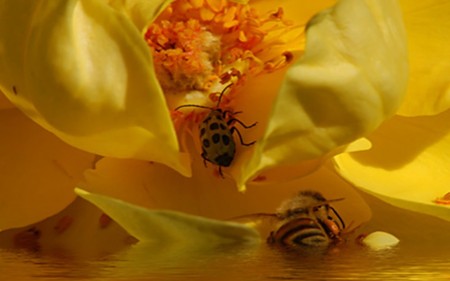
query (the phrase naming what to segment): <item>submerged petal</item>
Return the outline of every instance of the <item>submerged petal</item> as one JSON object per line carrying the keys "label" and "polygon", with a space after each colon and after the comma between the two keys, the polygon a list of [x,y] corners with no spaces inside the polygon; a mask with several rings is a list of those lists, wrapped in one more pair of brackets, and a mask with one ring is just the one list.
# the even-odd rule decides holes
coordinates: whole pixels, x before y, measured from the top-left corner
{"label": "submerged petal", "polygon": [[84,170],[89,169],[93,164],[95,156],[76,149],[66,144],[50,133],[44,130],[27,118],[17,109],[0,110],[0,138],[0,230],[27,225],[43,219],[60,211],[74,200],[73,186],[81,180]]}
{"label": "submerged petal", "polygon": [[411,210],[436,216],[450,221],[450,198],[445,198],[446,194],[450,192],[450,175],[447,168],[450,155],[450,130],[448,126],[448,121],[450,117],[450,110],[432,117],[396,117],[383,125],[370,137],[374,147],[368,151],[337,155],[335,159],[339,173],[356,186],[367,192],[372,194],[393,205]]}
{"label": "submerged petal", "polygon": [[77,194],[100,208],[123,227],[132,235],[141,241],[174,242],[180,242],[193,245],[199,248],[206,246],[210,247],[212,243],[223,243],[233,241],[237,242],[254,241],[259,241],[259,235],[254,229],[238,223],[214,220],[195,216],[173,211],[161,210],[150,210],[116,199],[110,197],[88,192],[81,189],[75,189]]}
{"label": "submerged petal", "polygon": [[243,182],[254,176],[260,171],[278,166],[289,166],[304,161],[323,157],[331,151],[373,131],[381,122],[395,113],[403,97],[407,81],[407,61],[406,43],[399,6],[394,1],[372,1],[348,0],[339,2],[334,8],[321,13],[312,19],[307,28],[307,37],[305,54],[287,73],[275,103],[269,123],[263,138],[256,143],[254,156],[245,167]]}
{"label": "submerged petal", "polygon": [[[180,154],[177,139],[163,95],[154,73],[152,58],[140,32],[126,16],[99,0],[68,0],[53,2],[39,2],[19,1],[12,5],[7,1],[0,2],[0,17],[2,21],[0,27],[0,57],[5,58],[0,65],[0,87],[10,100],[35,121],[68,143],[86,151],[102,155],[122,158],[127,157],[158,161],[170,166],[184,174],[189,174],[187,160]],[[13,25],[15,32],[10,32]]]}
{"label": "submerged petal", "polygon": [[446,0],[435,0],[415,1],[401,0],[400,3],[407,33],[410,70],[410,77],[407,94],[398,114],[410,116],[437,114],[446,110],[450,107],[450,47],[449,43],[450,39],[450,22],[447,17],[450,13],[450,2]]}

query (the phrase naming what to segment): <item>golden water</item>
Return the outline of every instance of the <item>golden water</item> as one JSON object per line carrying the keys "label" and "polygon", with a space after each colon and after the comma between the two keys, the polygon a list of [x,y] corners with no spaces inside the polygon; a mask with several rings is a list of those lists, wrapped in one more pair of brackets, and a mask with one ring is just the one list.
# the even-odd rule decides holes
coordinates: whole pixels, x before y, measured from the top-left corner
{"label": "golden water", "polygon": [[41,256],[26,252],[0,251],[1,276],[9,280],[142,280],[293,280],[450,280],[450,260],[447,247],[402,243],[391,249],[376,251],[350,243],[346,247],[326,253],[292,253],[278,249],[270,248],[265,245],[234,245],[222,246],[204,251],[177,250],[167,249],[168,255],[164,254],[164,249],[155,250],[154,246],[139,244],[122,252],[99,259],[60,258]]}

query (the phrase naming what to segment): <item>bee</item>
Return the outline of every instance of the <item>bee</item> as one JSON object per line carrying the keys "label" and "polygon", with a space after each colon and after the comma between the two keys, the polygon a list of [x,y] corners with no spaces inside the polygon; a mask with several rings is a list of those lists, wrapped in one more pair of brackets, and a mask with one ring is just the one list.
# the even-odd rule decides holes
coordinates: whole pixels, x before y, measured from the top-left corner
{"label": "bee", "polygon": [[276,213],[260,213],[249,215],[245,215],[237,218],[268,218],[272,221],[267,240],[267,244],[285,247],[291,249],[319,248],[323,248],[335,243],[342,241],[341,234],[346,227],[344,222],[338,213],[329,203],[343,200],[343,198],[330,200],[326,200],[321,193],[315,191],[307,190],[301,192],[295,197],[283,202]]}
{"label": "bee", "polygon": [[222,167],[229,167],[231,164],[234,158],[236,150],[236,144],[233,138],[233,134],[236,132],[239,138],[241,146],[251,146],[256,142],[245,143],[240,132],[235,126],[236,123],[240,124],[243,128],[248,129],[253,127],[258,123],[256,122],[250,125],[245,124],[234,116],[242,112],[235,112],[228,110],[224,110],[220,108],[222,97],[226,90],[234,84],[228,84],[222,91],[219,96],[217,103],[215,107],[202,106],[202,105],[189,104],[178,106],[175,110],[187,107],[193,107],[207,109],[210,111],[199,125],[199,133],[202,149],[201,157],[202,157],[206,166],[206,161],[219,166],[219,174],[223,179]]}

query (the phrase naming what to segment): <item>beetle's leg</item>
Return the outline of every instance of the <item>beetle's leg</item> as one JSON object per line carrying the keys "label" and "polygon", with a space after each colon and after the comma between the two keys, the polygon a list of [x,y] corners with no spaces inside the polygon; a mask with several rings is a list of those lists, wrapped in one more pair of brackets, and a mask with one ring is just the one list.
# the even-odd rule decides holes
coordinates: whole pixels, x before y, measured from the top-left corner
{"label": "beetle's leg", "polygon": [[222,166],[219,166],[218,171],[219,171],[219,175],[222,176],[220,177],[224,179],[225,178],[222,171]]}
{"label": "beetle's leg", "polygon": [[233,134],[233,132],[237,132],[241,145],[248,146],[254,145],[253,144],[257,141],[254,141],[249,143],[245,143],[243,140],[242,136],[240,132],[237,128],[233,127],[230,129],[230,133]]}
{"label": "beetle's leg", "polygon": [[242,111],[238,111],[236,112],[229,110],[225,110],[224,112],[223,110],[222,117],[223,119],[227,119],[227,116],[229,116],[233,118],[233,116],[237,115],[238,114],[242,113]]}
{"label": "beetle's leg", "polygon": [[206,153],[204,150],[201,155],[201,156],[203,159],[204,166],[207,167],[207,162]]}
{"label": "beetle's leg", "polygon": [[248,129],[253,127],[258,123],[256,122],[252,123],[254,124],[248,125],[244,124],[243,122],[236,118],[232,118],[227,121],[227,125],[230,125],[235,122],[239,123],[240,125],[246,129]]}

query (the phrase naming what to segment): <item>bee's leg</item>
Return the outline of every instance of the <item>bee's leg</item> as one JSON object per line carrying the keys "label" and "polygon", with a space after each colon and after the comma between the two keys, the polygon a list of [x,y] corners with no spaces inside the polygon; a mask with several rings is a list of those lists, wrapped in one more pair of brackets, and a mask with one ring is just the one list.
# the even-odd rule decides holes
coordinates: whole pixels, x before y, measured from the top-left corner
{"label": "bee's leg", "polygon": [[237,128],[233,127],[230,129],[230,133],[233,134],[233,132],[236,132],[238,135],[241,145],[245,146],[249,146],[253,145],[256,141],[250,142],[251,143],[246,143],[244,142],[241,134]]}
{"label": "bee's leg", "polygon": [[253,127],[258,123],[256,122],[252,123],[254,124],[248,125],[244,124],[243,122],[236,118],[232,118],[227,121],[228,126],[229,125],[230,125],[235,122],[239,123],[240,125],[246,129],[248,129]]}
{"label": "bee's leg", "polygon": [[271,231],[268,237],[267,238],[267,243],[270,244],[274,244],[276,241],[274,235],[274,231]]}

